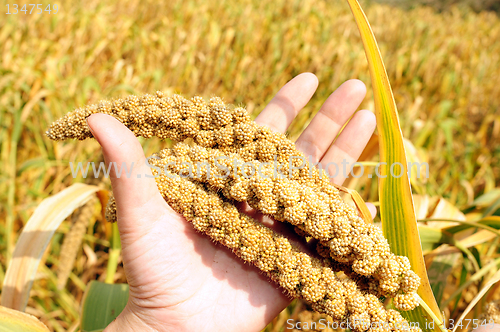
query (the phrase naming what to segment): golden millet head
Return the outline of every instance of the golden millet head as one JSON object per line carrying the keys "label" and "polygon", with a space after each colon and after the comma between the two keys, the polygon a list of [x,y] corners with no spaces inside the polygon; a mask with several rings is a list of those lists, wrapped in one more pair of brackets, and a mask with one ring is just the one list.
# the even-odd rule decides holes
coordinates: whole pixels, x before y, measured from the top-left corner
{"label": "golden millet head", "polygon": [[408,293],[406,294],[397,294],[393,299],[393,303],[396,308],[397,309],[405,311],[411,310],[417,307],[419,304],[417,296],[419,296],[415,293]]}
{"label": "golden millet head", "polygon": [[404,272],[402,279],[401,286],[401,290],[405,293],[412,293],[417,292],[418,289],[420,285],[420,278],[415,272],[411,270],[408,270]]}
{"label": "golden millet head", "polygon": [[500,300],[495,300],[486,304],[484,312],[483,312],[479,318],[479,319],[484,320],[486,320],[488,324],[492,322],[497,323],[495,324],[500,324]]}
{"label": "golden millet head", "polygon": [[[83,139],[92,137],[85,120],[90,114],[103,113],[111,115],[128,127],[137,136],[167,138],[179,141],[189,138],[192,142],[188,144],[179,143],[172,149],[165,149],[156,154],[157,159],[150,160],[151,164],[163,168],[162,172],[153,170],[159,191],[172,208],[183,215],[199,231],[232,250],[241,259],[256,266],[292,296],[303,298],[315,308],[339,320],[347,319],[365,322],[385,321],[395,329],[395,323],[404,321],[397,311],[386,311],[377,296],[391,296],[396,307],[407,311],[418,305],[416,293],[421,280],[412,270],[407,257],[392,255],[387,241],[378,227],[364,221],[354,208],[344,203],[337,189],[315,168],[305,161],[305,157],[286,136],[252,122],[245,109],[240,107],[231,107],[215,96],[208,103],[200,97],[186,99],[179,95],[168,96],[160,91],[152,95],[133,96],[102,102],[77,109],[51,125],[47,133],[50,138],[58,140],[69,138]],[[323,259],[312,257],[291,244],[289,240],[238,211],[235,205],[237,201],[246,202],[253,208],[278,220],[292,224],[300,236],[318,240],[317,251]],[[111,198],[106,210],[106,219],[116,222],[116,202]],[[227,157],[221,163],[230,170],[228,177],[215,177],[223,173],[214,166],[217,157]],[[188,163],[205,163],[207,167],[189,177],[184,177],[192,171]],[[263,163],[276,161],[279,171],[289,174],[289,178],[274,177],[274,167]],[[250,166],[256,169],[261,167],[263,175],[247,176]],[[354,331],[367,331],[367,326],[355,326]],[[299,168],[289,172],[291,166]],[[242,167],[243,162],[251,163]]]}

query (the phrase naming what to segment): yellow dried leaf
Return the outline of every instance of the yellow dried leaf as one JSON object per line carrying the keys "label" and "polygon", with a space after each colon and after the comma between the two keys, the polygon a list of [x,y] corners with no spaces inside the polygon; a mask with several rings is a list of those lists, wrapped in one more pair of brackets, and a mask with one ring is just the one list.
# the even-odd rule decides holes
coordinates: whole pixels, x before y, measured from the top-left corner
{"label": "yellow dried leaf", "polygon": [[36,272],[42,256],[54,233],[62,222],[76,209],[86,203],[99,188],[95,186],[78,183],[65,189],[59,193],[43,200],[29,220],[23,229],[15,247],[12,259],[7,270],[3,284],[2,292],[1,305],[21,311],[25,310],[29,298],[29,294],[35,277]]}

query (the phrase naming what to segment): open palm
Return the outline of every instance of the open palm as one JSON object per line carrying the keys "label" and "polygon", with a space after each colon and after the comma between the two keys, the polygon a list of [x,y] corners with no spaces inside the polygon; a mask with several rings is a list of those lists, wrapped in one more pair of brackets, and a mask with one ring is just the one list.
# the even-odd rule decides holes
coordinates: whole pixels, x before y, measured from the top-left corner
{"label": "open palm", "polygon": [[[105,160],[120,165],[134,166],[131,176],[111,177],[113,190],[116,201],[124,267],[130,291],[129,301],[124,311],[105,331],[257,331],[262,329],[289,304],[290,300],[256,268],[246,264],[229,251],[196,231],[185,219],[170,208],[158,191],[150,169],[146,165],[142,147],[132,132],[111,116],[96,113],[87,119],[89,126],[102,147]],[[349,163],[356,161],[370,137],[375,127],[375,116],[369,111],[355,112],[365,95],[365,87],[360,81],[350,80],[337,89],[327,100],[297,141],[297,147],[316,162],[327,163],[335,162],[339,164],[344,160]],[[284,86],[256,119],[259,124],[267,126],[276,131],[284,132],[300,110],[304,107],[316,90],[318,82],[314,74],[306,73],[298,76]],[[343,184],[345,174],[339,174],[332,179],[336,184]],[[350,118],[349,122],[337,139],[337,134]]]}

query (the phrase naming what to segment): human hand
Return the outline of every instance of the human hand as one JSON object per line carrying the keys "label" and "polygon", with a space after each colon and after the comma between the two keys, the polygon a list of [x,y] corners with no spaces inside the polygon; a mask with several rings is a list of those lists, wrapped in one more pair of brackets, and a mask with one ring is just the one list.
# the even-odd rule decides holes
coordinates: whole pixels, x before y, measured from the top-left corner
{"label": "human hand", "polygon": [[500,324],[496,323],[492,324],[489,324],[483,325],[476,329],[472,330],[472,332],[500,332]]}
{"label": "human hand", "polygon": [[[151,169],[146,165],[142,147],[132,132],[111,116],[95,113],[87,119],[94,136],[101,145],[106,163],[135,165],[130,176],[117,178],[111,171],[111,181],[117,207],[117,217],[120,234],[124,267],[130,291],[128,304],[119,317],[106,328],[105,332],[121,331],[260,331],[289,304],[290,300],[256,268],[245,263],[225,248],[215,244],[207,237],[199,233],[180,215],[171,209],[161,196],[152,177]],[[328,99],[296,142],[297,147],[315,162],[325,163],[345,161],[351,163],[357,160],[375,128],[375,117],[370,111],[359,111],[352,118],[334,143],[335,138],[345,123],[354,113],[365,96],[366,89],[362,81],[350,80],[337,89]],[[283,133],[314,93],[319,83],[313,74],[306,73],[298,76],[285,85],[257,118],[256,122]],[[337,184],[342,184],[346,174],[340,174],[332,179]],[[146,173],[152,178],[144,178]]]}

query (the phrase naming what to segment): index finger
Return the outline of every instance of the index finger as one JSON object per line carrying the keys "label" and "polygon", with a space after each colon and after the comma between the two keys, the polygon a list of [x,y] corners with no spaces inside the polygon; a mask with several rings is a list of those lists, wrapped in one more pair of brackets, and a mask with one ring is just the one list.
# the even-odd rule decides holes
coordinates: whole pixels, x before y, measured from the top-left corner
{"label": "index finger", "polygon": [[304,73],[295,77],[282,87],[271,101],[257,117],[255,120],[258,124],[266,126],[277,132],[284,133],[298,113],[309,101],[315,92],[318,85],[318,79],[313,73]]}

